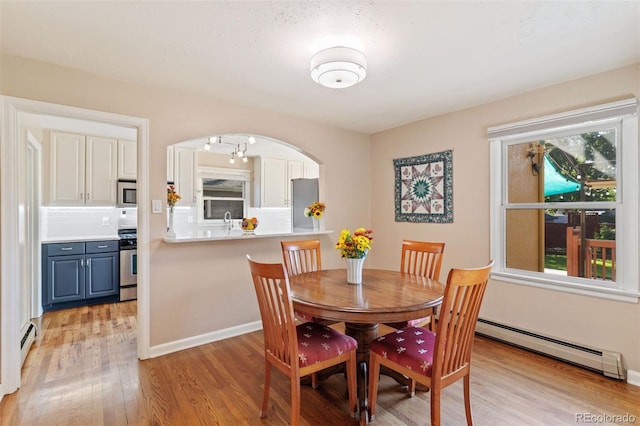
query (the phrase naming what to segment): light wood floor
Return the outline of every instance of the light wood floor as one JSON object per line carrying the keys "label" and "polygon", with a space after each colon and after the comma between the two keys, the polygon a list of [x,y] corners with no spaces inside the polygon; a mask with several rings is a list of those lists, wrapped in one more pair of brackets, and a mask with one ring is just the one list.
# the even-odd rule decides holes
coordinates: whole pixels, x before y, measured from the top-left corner
{"label": "light wood floor", "polygon": [[[135,301],[46,313],[40,320],[38,338],[27,359],[23,371],[23,387],[15,393],[5,396],[0,405],[0,425],[286,425],[289,418],[289,386],[286,378],[274,371],[269,414],[263,421],[259,418],[264,372],[261,331],[144,361],[136,360],[136,336]],[[587,423],[585,415],[635,416],[635,423],[640,425],[640,388],[477,336],[474,347],[471,394],[475,425],[571,425]],[[301,419],[302,425],[356,425],[347,413],[345,380],[341,375],[333,375],[315,390],[303,385]],[[420,392],[410,400],[404,390],[388,377],[382,377],[380,388],[379,407],[374,425],[417,425],[429,423],[429,392]],[[461,384],[455,384],[443,391],[443,425],[461,425],[465,423]],[[609,416],[603,424],[626,424]]]}

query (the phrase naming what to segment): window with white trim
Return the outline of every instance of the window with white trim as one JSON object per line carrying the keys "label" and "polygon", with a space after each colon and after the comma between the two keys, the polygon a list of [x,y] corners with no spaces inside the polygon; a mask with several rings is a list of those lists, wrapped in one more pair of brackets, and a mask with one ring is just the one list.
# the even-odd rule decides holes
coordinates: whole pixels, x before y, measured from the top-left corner
{"label": "window with white trim", "polygon": [[247,170],[228,169],[209,167],[198,167],[198,194],[199,222],[206,225],[224,223],[226,214],[234,221],[246,216],[250,198],[250,190],[251,172]]}
{"label": "window with white trim", "polygon": [[505,281],[621,300],[636,301],[639,295],[638,243],[639,239],[638,210],[638,104],[636,98],[491,128],[488,132],[491,149],[491,252],[495,262],[492,277]]}

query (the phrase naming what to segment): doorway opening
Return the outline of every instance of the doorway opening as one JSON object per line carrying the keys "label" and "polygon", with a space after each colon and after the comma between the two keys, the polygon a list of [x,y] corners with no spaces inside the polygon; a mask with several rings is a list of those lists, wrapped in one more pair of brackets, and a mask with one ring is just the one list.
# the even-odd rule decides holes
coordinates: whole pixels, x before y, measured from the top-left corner
{"label": "doorway opening", "polygon": [[[26,268],[21,267],[21,257],[29,256],[37,263],[40,257],[37,214],[33,208],[37,198],[36,178],[33,174],[37,160],[37,145],[28,142],[29,138],[25,137],[28,121],[33,116],[56,117],[62,120],[80,120],[101,125],[111,125],[132,129],[137,136],[138,198],[138,255],[137,352],[140,359],[148,358],[149,346],[148,301],[148,189],[148,119],[114,114],[24,99],[2,96],[2,148],[0,153],[2,201],[1,236],[1,292],[0,308],[2,326],[0,348],[0,397],[19,389],[21,382],[21,323],[21,311],[32,312],[41,304],[37,296],[30,299],[28,295],[35,285],[39,288],[39,277],[31,271],[38,271],[41,266]],[[21,175],[19,164],[25,164],[24,169],[30,170],[28,174],[34,180],[27,183]],[[30,233],[31,244],[23,245],[24,237]],[[29,214],[24,216],[28,197],[30,205]],[[35,186],[33,190],[26,190],[27,185]],[[27,163],[27,156],[34,156]]]}

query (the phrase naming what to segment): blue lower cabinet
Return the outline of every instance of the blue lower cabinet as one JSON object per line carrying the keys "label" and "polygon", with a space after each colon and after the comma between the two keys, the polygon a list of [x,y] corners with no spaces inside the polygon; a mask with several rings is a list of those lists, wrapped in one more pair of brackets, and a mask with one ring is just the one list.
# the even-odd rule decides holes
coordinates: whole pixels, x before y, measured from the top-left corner
{"label": "blue lower cabinet", "polygon": [[86,280],[85,287],[86,291],[85,298],[93,298],[111,295],[117,295],[119,288],[119,252],[114,253],[108,253],[87,255],[86,260],[88,264],[85,276]]}
{"label": "blue lower cabinet", "polygon": [[119,298],[119,263],[118,240],[111,241],[60,243],[45,244],[42,246],[43,268],[42,284],[43,288],[43,309],[46,311],[98,303],[117,302]]}
{"label": "blue lower cabinet", "polygon": [[47,274],[49,278],[47,285],[49,296],[46,303],[56,303],[80,300],[85,299],[85,268],[84,270],[85,255],[71,255],[67,256],[59,256],[49,257],[46,263],[47,267]]}

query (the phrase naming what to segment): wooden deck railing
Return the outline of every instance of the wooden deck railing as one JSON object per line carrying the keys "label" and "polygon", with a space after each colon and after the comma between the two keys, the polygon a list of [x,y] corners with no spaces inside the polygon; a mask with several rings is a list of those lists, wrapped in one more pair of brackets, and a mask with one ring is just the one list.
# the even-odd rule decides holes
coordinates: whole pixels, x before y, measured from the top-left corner
{"label": "wooden deck railing", "polygon": [[[584,276],[587,278],[616,281],[616,244],[615,240],[586,239],[586,255],[587,261],[585,265],[585,271]],[[567,227],[567,276],[579,276],[581,251],[580,248],[580,227]]]}

